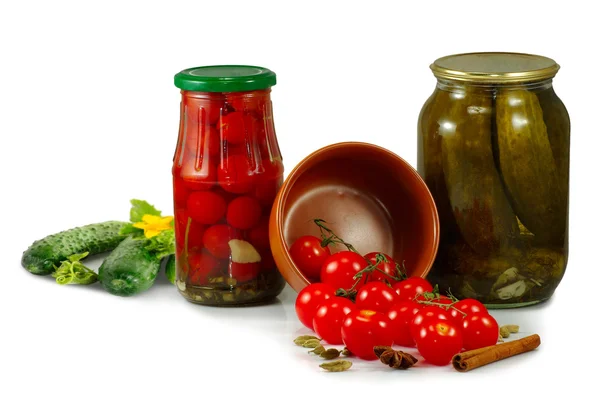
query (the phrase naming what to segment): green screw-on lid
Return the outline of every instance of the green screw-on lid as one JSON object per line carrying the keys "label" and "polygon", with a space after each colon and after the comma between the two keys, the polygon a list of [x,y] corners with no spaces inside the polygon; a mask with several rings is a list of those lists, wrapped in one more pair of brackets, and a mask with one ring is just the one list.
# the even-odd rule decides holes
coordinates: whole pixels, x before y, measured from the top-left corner
{"label": "green screw-on lid", "polygon": [[220,65],[216,66],[209,66],[190,68],[182,71],[175,75],[174,80],[175,86],[183,90],[190,91],[213,92],[237,92],[266,89],[276,84],[276,74],[272,71],[265,68],[254,66],[232,65]]}

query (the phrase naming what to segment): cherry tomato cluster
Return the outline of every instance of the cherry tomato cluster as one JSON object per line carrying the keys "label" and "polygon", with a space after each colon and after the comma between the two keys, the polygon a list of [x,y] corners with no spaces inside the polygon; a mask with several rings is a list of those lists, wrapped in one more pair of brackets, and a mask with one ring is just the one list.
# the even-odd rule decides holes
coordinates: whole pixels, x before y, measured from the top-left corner
{"label": "cherry tomato cluster", "polygon": [[[384,253],[372,252],[362,256],[356,251],[352,245],[346,242],[326,226],[326,222],[321,219],[314,219],[315,224],[320,228],[322,237],[320,238],[308,235],[302,236],[295,240],[289,249],[290,255],[295,264],[311,282],[321,282],[342,290],[354,291],[362,286],[368,281],[378,281],[390,284],[401,279],[404,273],[392,258]],[[344,245],[349,249],[332,254],[328,246],[335,243]]]}
{"label": "cherry tomato cluster", "polygon": [[[341,251],[332,255],[328,246],[322,246],[322,242],[319,238],[312,236],[302,236],[295,241],[288,251],[294,262],[311,281],[319,281],[330,285],[336,288],[346,289],[357,288],[364,285],[366,281],[394,282],[397,278],[396,265],[393,259],[388,255],[373,252],[364,256],[352,251]],[[366,274],[357,282],[355,276],[370,265],[374,269]],[[381,261],[376,260],[379,254]]]}
{"label": "cherry tomato cluster", "polygon": [[255,279],[262,272],[273,270],[275,265],[270,251],[268,233],[268,216],[276,194],[282,182],[283,168],[271,125],[267,118],[271,113],[267,92],[257,91],[245,93],[204,93],[198,96],[183,96],[182,108],[183,115],[178,148],[175,155],[174,174],[175,227],[177,250],[178,276],[190,285],[206,285],[211,277],[226,276],[243,282]]}
{"label": "cherry tomato cluster", "polygon": [[372,348],[379,345],[389,346],[393,344],[409,347],[416,347],[425,360],[434,365],[447,365],[453,356],[463,349],[468,350],[494,345],[498,340],[499,328],[497,322],[488,312],[483,304],[473,299],[454,300],[445,296],[437,294],[429,282],[419,277],[411,277],[391,285],[382,281],[371,281],[361,285],[356,294],[355,301],[336,295],[337,290],[335,286],[323,282],[310,284],[299,293],[295,306],[298,317],[304,325],[314,330],[322,339],[331,344],[344,344],[354,355],[366,360],[377,359]]}

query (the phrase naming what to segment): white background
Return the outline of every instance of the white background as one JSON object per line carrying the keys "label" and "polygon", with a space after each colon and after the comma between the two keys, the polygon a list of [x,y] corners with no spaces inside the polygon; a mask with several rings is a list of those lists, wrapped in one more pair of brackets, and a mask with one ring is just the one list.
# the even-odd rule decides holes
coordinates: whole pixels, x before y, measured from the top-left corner
{"label": "white background", "polygon": [[[360,2],[222,1],[166,2],[54,1],[4,1],[0,7],[0,170],[2,181],[0,226],[3,276],[0,292],[0,398],[63,397],[317,397],[352,396],[430,397],[434,395],[525,398],[564,393],[577,394],[597,384],[599,255],[598,250],[598,113],[598,14],[582,2],[486,1]],[[162,276],[152,290],[133,298],[114,297],[97,287],[58,286],[50,278],[30,275],[20,267],[20,255],[33,240],[74,226],[113,219],[128,219],[129,198],[145,198],[169,214],[171,209],[170,166],[177,136],[179,95],[172,78],[181,69],[199,65],[236,63],[266,66],[279,75],[273,95],[276,128],[287,171],[310,152],[330,143],[350,140],[367,141],[387,147],[416,165],[416,126],[419,110],[436,85],[428,66],[438,56],[471,51],[507,51],[536,53],[554,58],[563,67],[555,80],[556,91],[566,104],[572,118],[570,252],[568,271],[551,302],[522,310],[493,312],[501,324],[515,322],[527,333],[538,332],[543,342],[538,351],[461,375],[450,368],[421,367],[396,373],[377,362],[357,362],[351,373],[328,374],[318,369],[318,361],[290,342],[304,332],[293,311],[294,292],[287,288],[274,305],[245,309],[215,309],[188,304]]]}

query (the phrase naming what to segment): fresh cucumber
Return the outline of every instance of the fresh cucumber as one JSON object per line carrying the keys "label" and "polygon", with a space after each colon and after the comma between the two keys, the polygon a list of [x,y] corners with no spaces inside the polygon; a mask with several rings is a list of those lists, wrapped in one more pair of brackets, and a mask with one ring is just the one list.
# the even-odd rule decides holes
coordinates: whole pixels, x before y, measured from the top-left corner
{"label": "fresh cucumber", "polygon": [[87,252],[92,255],[114,249],[126,237],[119,234],[119,230],[127,223],[116,221],[108,221],[108,222],[85,225],[57,233],[36,241],[24,252],[21,261],[22,266],[31,273],[39,275],[46,275],[55,271],[55,266],[58,267],[61,261],[65,260],[72,255]]}
{"label": "fresh cucumber", "polygon": [[175,284],[176,272],[176,262],[175,255],[169,255],[166,262],[165,269],[165,273],[167,277],[168,280],[173,284]]}
{"label": "fresh cucumber", "polygon": [[101,265],[99,269],[99,280],[104,287],[109,293],[120,296],[129,296],[140,293],[148,289],[153,285],[161,265],[161,259],[157,257],[154,253],[146,249],[147,241],[143,239],[135,239],[129,236],[114,249]]}

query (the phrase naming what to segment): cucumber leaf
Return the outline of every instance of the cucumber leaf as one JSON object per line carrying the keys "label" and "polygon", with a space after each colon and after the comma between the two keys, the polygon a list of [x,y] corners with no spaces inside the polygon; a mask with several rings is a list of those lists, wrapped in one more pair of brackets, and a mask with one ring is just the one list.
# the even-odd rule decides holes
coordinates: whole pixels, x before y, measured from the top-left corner
{"label": "cucumber leaf", "polygon": [[[162,217],[161,212],[145,200],[131,199],[132,207],[130,211],[130,219],[131,223],[124,226],[120,231],[120,235],[129,235],[135,239],[146,240],[145,248],[159,259],[175,253],[175,237],[173,228],[174,224],[173,219],[169,224],[170,228],[162,230],[155,237],[147,238],[144,233],[146,228],[139,228],[140,222],[144,222],[144,216],[149,215]],[[138,228],[133,225],[138,223]]]}
{"label": "cucumber leaf", "polygon": [[61,264],[52,275],[56,280],[57,283],[61,285],[72,284],[88,285],[96,282],[98,279],[98,274],[84,265],[79,261],[85,257],[90,253],[87,252],[79,254],[70,255],[67,260],[61,262]]}
{"label": "cucumber leaf", "polygon": [[176,274],[176,260],[174,255],[170,255],[167,260],[165,267],[165,273],[167,277],[168,280],[173,284],[175,284]]}
{"label": "cucumber leaf", "polygon": [[120,229],[119,234],[122,235],[131,235],[137,238],[137,236],[143,236],[143,230],[135,227],[134,228],[133,223],[130,223],[125,225]]}
{"label": "cucumber leaf", "polygon": [[160,259],[166,256],[171,255],[175,253],[175,237],[174,230],[164,230],[160,232],[157,236],[147,239],[147,243],[145,246],[146,249],[151,252]]}
{"label": "cucumber leaf", "polygon": [[141,222],[144,215],[148,214],[156,216],[161,216],[161,212],[154,207],[154,206],[143,200],[133,199],[131,201],[132,207],[130,211],[130,220],[132,223]]}

